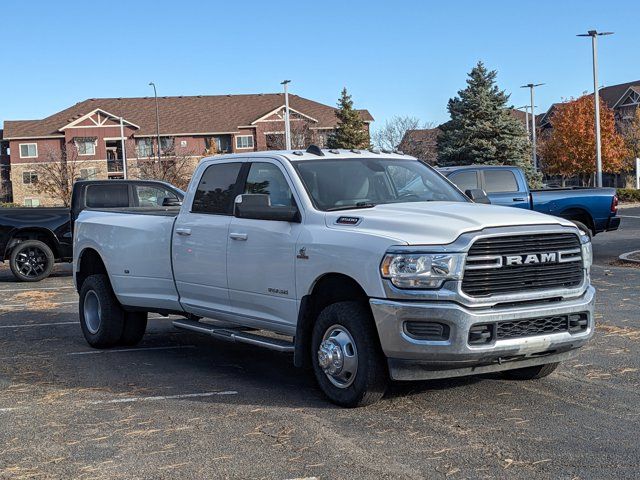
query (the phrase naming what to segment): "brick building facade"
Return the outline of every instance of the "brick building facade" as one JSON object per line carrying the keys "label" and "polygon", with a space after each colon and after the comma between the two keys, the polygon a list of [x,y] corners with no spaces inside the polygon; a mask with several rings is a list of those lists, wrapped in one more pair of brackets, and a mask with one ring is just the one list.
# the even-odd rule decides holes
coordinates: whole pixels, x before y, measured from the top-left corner
{"label": "brick building facade", "polygon": [[[3,175],[0,193],[7,192],[6,200],[28,206],[48,206],[60,203],[58,199],[48,197],[39,192],[37,183],[41,175],[55,175],[63,161],[74,165],[73,174],[76,178],[123,178],[123,142],[121,127],[124,133],[124,147],[129,178],[135,178],[138,173],[138,163],[155,157],[158,150],[156,130],[155,101],[153,97],[138,98],[119,98],[89,99],[41,120],[5,121],[0,140],[0,157]],[[205,154],[256,151],[284,148],[284,98],[283,94],[158,97],[160,128],[160,154],[188,158],[191,171]],[[295,95],[289,95],[293,148],[302,148],[311,143],[325,146],[328,135],[336,128],[335,108]],[[373,119],[367,110],[360,110],[368,128]]]}

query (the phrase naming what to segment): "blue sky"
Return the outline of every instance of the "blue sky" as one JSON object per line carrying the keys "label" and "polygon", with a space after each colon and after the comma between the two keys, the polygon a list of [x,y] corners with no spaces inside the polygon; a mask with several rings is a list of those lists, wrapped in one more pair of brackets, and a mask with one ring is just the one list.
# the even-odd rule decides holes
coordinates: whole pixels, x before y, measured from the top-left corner
{"label": "blue sky", "polygon": [[553,102],[592,89],[590,40],[574,36],[591,28],[616,32],[600,41],[600,84],[608,85],[640,79],[640,1],[631,1],[399,1],[276,1],[210,2],[156,0],[108,3],[83,1],[12,1],[2,3],[0,35],[2,58],[0,65],[0,120],[42,118],[86,98],[152,95],[151,79],[157,84],[159,95],[186,95],[271,92],[280,91],[280,80],[292,79],[291,92],[333,105],[343,85],[349,89],[358,108],[368,108],[376,119],[375,128],[394,115],[410,115],[438,123],[447,120],[446,101],[464,86],[466,74],[478,60],[499,71],[498,84],[512,94],[511,103],[518,107],[528,103],[528,90],[518,88],[522,83],[547,83],[536,91],[538,110],[545,110]]}

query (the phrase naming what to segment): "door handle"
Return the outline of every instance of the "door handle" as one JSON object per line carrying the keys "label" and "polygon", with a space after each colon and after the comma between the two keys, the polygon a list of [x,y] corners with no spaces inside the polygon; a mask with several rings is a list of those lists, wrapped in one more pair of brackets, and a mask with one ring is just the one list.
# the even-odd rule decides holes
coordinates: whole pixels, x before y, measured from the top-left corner
{"label": "door handle", "polygon": [[176,228],[175,230],[176,234],[183,236],[190,236],[191,234],[191,229],[187,228]]}
{"label": "door handle", "polygon": [[249,236],[245,233],[235,233],[233,232],[229,234],[229,237],[234,240],[241,241],[246,241],[248,237]]}
{"label": "door handle", "polygon": [[516,197],[511,200],[515,201],[519,201],[517,202],[524,201],[525,201],[525,198],[520,197]]}

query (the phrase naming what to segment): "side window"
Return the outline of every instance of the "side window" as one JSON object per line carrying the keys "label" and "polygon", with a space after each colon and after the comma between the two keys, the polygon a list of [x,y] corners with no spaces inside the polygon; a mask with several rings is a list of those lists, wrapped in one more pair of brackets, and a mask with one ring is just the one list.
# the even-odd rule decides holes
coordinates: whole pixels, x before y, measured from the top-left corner
{"label": "side window", "polygon": [[135,185],[134,188],[138,206],[143,207],[162,207],[165,198],[172,200],[178,200],[178,197],[172,192],[163,188],[145,185]]}
{"label": "side window", "polygon": [[514,174],[509,170],[484,170],[485,189],[487,193],[517,192],[519,191],[517,182]]}
{"label": "side window", "polygon": [[476,170],[469,170],[452,174],[448,177],[463,193],[467,190],[479,189],[477,178]]}
{"label": "side window", "polygon": [[251,164],[246,183],[244,193],[251,194],[265,194],[269,195],[271,206],[291,206],[295,205],[291,190],[282,172],[275,164],[257,162]]}
{"label": "side window", "polygon": [[208,167],[203,174],[198,185],[191,211],[195,213],[205,213],[214,214],[231,215],[233,210],[233,203],[236,184],[242,163],[226,163],[222,164],[215,164]]}
{"label": "side window", "polygon": [[129,207],[128,184],[114,184],[112,185],[88,185],[86,192],[86,198],[85,203],[87,208],[114,208]]}

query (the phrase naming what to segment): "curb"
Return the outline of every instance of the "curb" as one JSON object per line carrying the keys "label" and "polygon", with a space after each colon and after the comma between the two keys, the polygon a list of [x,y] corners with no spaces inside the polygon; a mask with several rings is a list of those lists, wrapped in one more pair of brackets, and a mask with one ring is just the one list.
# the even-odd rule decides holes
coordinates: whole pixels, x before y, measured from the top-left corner
{"label": "curb", "polygon": [[622,254],[618,257],[620,261],[636,264],[640,264],[640,260],[633,259],[629,257],[635,254],[640,254],[640,250],[636,250],[636,251],[627,252]]}

